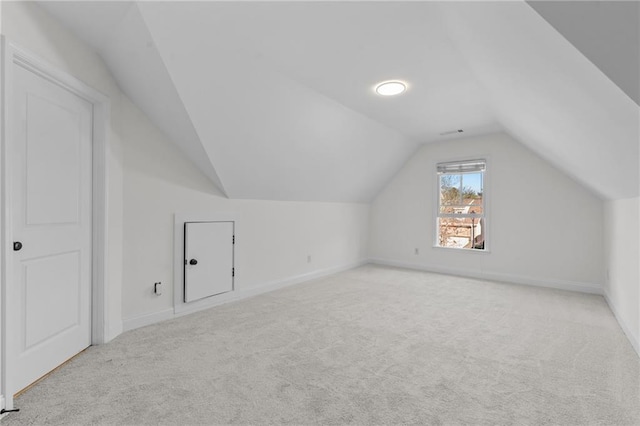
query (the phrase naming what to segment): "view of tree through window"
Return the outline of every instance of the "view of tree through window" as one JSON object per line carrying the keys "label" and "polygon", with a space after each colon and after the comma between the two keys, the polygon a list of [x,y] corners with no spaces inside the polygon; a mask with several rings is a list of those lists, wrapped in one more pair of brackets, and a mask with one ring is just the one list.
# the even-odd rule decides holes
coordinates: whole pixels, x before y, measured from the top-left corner
{"label": "view of tree through window", "polygon": [[[444,247],[485,250],[485,221],[483,197],[484,193],[484,161],[479,161],[456,164],[444,164],[438,166],[439,174],[439,208],[437,221],[438,236],[437,245]],[[456,174],[455,170],[466,170]]]}

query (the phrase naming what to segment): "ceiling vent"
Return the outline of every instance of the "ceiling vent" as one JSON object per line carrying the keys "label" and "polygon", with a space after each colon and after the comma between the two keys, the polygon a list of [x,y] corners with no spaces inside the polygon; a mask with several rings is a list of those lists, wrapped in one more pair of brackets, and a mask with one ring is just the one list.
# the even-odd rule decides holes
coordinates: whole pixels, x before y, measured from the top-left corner
{"label": "ceiling vent", "polygon": [[454,130],[441,133],[440,134],[441,136],[445,136],[455,134],[462,133],[465,131],[462,129],[457,129],[459,130]]}

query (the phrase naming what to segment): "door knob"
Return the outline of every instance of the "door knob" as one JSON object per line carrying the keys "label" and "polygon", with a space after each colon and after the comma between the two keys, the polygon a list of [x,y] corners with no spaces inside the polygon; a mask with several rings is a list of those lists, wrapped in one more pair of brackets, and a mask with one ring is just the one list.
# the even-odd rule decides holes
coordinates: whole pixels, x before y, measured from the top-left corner
{"label": "door knob", "polygon": [[190,265],[195,265],[199,262],[195,259],[191,259],[189,262]]}
{"label": "door knob", "polygon": [[15,241],[17,242],[13,242],[13,249],[14,251],[18,251],[22,249],[23,245],[20,241]]}

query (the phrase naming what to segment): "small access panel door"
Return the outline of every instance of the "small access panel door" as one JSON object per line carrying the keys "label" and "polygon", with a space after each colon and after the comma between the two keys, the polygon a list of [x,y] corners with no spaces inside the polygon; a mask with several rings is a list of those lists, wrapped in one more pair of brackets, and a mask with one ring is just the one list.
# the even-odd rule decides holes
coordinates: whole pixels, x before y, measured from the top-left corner
{"label": "small access panel door", "polygon": [[185,222],[184,255],[184,299],[185,303],[194,301],[233,290],[233,274],[234,222]]}

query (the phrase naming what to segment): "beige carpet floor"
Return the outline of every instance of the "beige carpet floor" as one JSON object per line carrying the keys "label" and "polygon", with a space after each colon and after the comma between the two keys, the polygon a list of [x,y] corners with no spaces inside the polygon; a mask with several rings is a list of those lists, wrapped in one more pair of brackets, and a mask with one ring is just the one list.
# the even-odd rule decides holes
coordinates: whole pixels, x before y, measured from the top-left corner
{"label": "beige carpet floor", "polygon": [[640,361],[601,296],[498,283],[369,265],[339,274],[126,333],[106,345],[92,348],[15,400],[21,411],[3,418],[2,425],[49,424],[474,424],[640,425]]}

